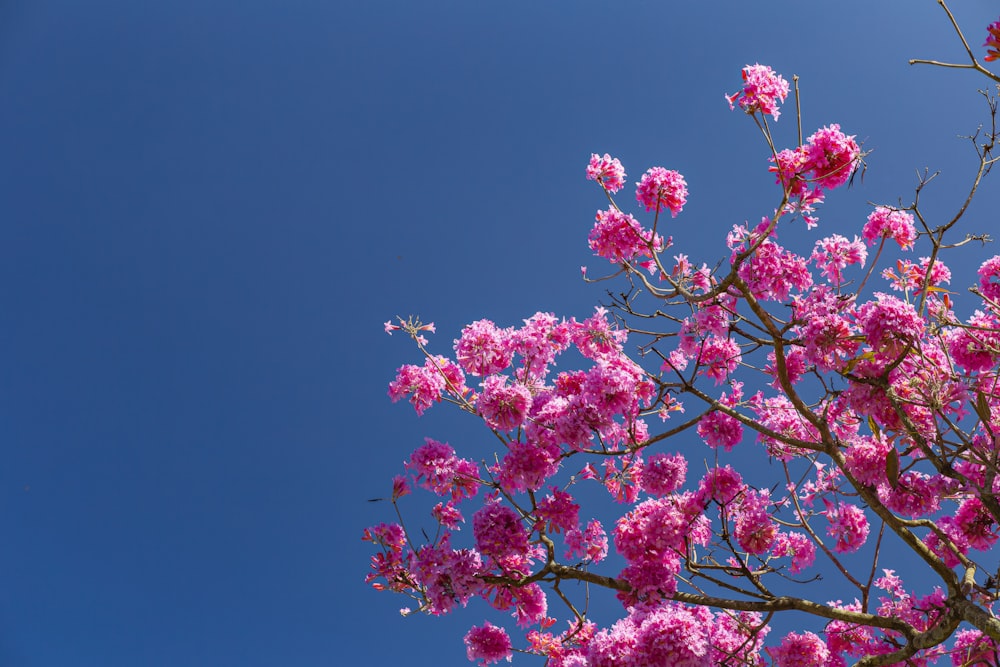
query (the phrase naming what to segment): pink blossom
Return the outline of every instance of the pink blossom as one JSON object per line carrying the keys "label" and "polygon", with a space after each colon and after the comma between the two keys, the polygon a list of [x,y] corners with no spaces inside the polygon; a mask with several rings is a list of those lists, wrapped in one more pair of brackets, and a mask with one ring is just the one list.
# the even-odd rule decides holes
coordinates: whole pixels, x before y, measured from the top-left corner
{"label": "pink blossom", "polygon": [[464,639],[467,649],[467,656],[470,661],[482,660],[482,665],[498,662],[503,659],[510,662],[512,657],[512,648],[511,641],[507,633],[503,628],[492,625],[488,621],[482,626],[474,627],[466,634]]}
{"label": "pink blossom", "polygon": [[886,459],[893,446],[890,441],[879,436],[860,438],[851,444],[845,454],[845,468],[853,477],[863,484],[874,486],[887,483],[886,474]]}
{"label": "pink blossom", "polygon": [[867,251],[861,240],[856,235],[853,243],[838,233],[815,242],[815,248],[810,259],[815,262],[821,273],[836,284],[840,285],[843,281],[843,269],[852,264],[858,264],[863,267],[867,258]]}
{"label": "pink blossom", "polygon": [[717,385],[723,383],[733,371],[735,371],[742,359],[740,347],[734,340],[713,335],[707,338],[699,347],[697,358],[698,363],[702,368],[701,373],[713,379]]}
{"label": "pink blossom", "polygon": [[826,516],[830,524],[827,528],[827,533],[836,540],[833,550],[842,553],[849,553],[857,551],[865,542],[869,533],[869,525],[863,510],[857,506],[845,503],[840,503],[835,506],[827,502]]}
{"label": "pink blossom", "polygon": [[513,493],[525,491],[538,491],[546,481],[558,471],[561,451],[557,445],[532,444],[516,441],[510,443],[508,452],[500,463],[497,478],[504,490]]}
{"label": "pink blossom", "polygon": [[[1000,304],[1000,255],[996,255],[983,263],[979,268],[978,273],[980,277],[979,286],[982,293],[985,298],[992,301],[996,304]],[[997,305],[992,306],[996,309]]]}
{"label": "pink blossom", "polygon": [[[784,351],[784,370],[789,384],[794,385],[800,380],[807,370],[805,351],[800,347],[786,347]],[[778,390],[782,390],[775,351],[770,351],[767,356],[769,363],[764,369],[772,378],[770,386]]]}
{"label": "pink blossom", "polygon": [[746,487],[740,474],[728,465],[722,468],[717,467],[709,470],[700,481],[697,496],[699,501],[706,504],[711,500],[721,505],[726,505],[733,501]]}
{"label": "pink blossom", "polygon": [[[955,634],[955,640],[951,652],[951,660],[954,667],[973,667],[994,664],[998,645],[988,636],[976,629],[962,629]],[[1000,22],[996,22],[997,30],[1000,36]]]}
{"label": "pink blossom", "polygon": [[807,141],[808,162],[814,180],[822,189],[833,189],[847,182],[853,171],[860,155],[860,149],[853,136],[844,135],[840,130],[840,124],[833,124],[822,128],[809,137]]}
{"label": "pink blossom", "polygon": [[877,300],[863,304],[858,309],[858,322],[869,344],[876,352],[889,356],[897,355],[907,345],[920,336],[924,328],[924,322],[912,305],[893,296],[882,293],[875,293]]}
{"label": "pink blossom", "polygon": [[596,213],[596,222],[589,235],[589,246],[595,254],[616,264],[631,261],[638,256],[651,257],[650,246],[654,252],[660,252],[664,246],[662,237],[644,229],[633,216],[621,212],[613,207]]}
{"label": "pink blossom", "polygon": [[985,372],[995,368],[1000,355],[1000,319],[993,313],[986,314],[977,310],[967,323],[968,327],[951,329],[947,334],[948,350],[954,362],[969,372]]}
{"label": "pink blossom", "polygon": [[490,427],[504,431],[516,429],[522,425],[532,400],[531,394],[527,387],[519,383],[507,385],[508,377],[500,375],[491,375],[484,380],[482,384],[483,390],[477,405],[480,414]]}
{"label": "pink blossom", "polygon": [[637,185],[636,198],[648,211],[669,209],[674,218],[682,210],[688,195],[687,185],[682,175],[678,172],[660,167],[651,167],[642,177]]}
{"label": "pink blossom", "polygon": [[987,38],[983,45],[987,48],[987,52],[983,59],[988,62],[1000,59],[1000,20],[987,25]]}
{"label": "pink blossom", "polygon": [[625,172],[624,168],[619,160],[606,153],[601,157],[593,153],[586,170],[586,176],[588,180],[595,180],[610,192],[616,193],[624,186]]}
{"label": "pink blossom", "polygon": [[793,632],[786,635],[779,647],[768,649],[778,667],[826,667],[830,656],[830,652],[825,642],[813,632],[806,632],[801,635]]}
{"label": "pink blossom", "polygon": [[787,81],[767,66],[757,64],[744,66],[742,76],[744,83],[743,89],[738,93],[726,96],[732,110],[737,103],[746,113],[760,112],[771,115],[776,120],[780,117],[779,102],[784,102],[789,92],[789,85]]}
{"label": "pink blossom", "polygon": [[531,375],[539,378],[544,377],[548,366],[556,356],[569,346],[571,327],[566,321],[558,321],[553,314],[539,312],[524,321],[524,326],[514,331],[511,336],[511,348],[524,359],[525,366]]}
{"label": "pink blossom", "polygon": [[454,347],[459,365],[470,375],[483,376],[501,372],[509,366],[513,355],[508,340],[511,333],[509,329],[500,329],[490,320],[483,319],[472,323],[463,328],[460,338],[454,341]]}
{"label": "pink blossom", "polygon": [[406,468],[415,472],[418,485],[431,491],[438,495],[450,495],[456,500],[475,495],[478,488],[478,467],[475,462],[457,458],[455,450],[446,443],[442,443],[426,437],[424,444],[413,452]]}
{"label": "pink blossom", "polygon": [[514,510],[498,502],[494,501],[486,504],[476,512],[473,518],[473,530],[477,549],[484,554],[498,559],[512,554],[519,555],[529,552],[528,534],[520,518]]}
{"label": "pink blossom", "polygon": [[770,503],[769,495],[766,489],[761,491],[748,491],[744,493],[734,509],[735,521],[734,533],[741,548],[751,554],[761,554],[770,550],[778,533],[778,527],[772,519],[768,511]]}
{"label": "pink blossom", "polygon": [[446,386],[444,378],[437,370],[426,366],[404,365],[398,369],[395,380],[390,383],[388,394],[394,403],[408,395],[410,401],[418,415],[422,415],[425,410],[436,402],[441,401],[441,395]]}
{"label": "pink blossom", "polygon": [[482,571],[482,563],[479,554],[473,550],[467,549],[455,550],[450,547],[450,537],[448,533],[435,545],[425,545],[418,550],[410,567],[410,572],[414,579],[421,585],[428,600],[428,612],[438,616],[452,611],[456,603],[467,604],[468,600],[482,592],[483,584],[480,578]]}
{"label": "pink blossom", "polygon": [[758,299],[784,301],[792,289],[803,291],[809,288],[813,282],[812,276],[807,267],[807,259],[786,250],[777,244],[766,240],[739,266],[738,275],[747,285],[754,296]]}
{"label": "pink blossom", "polygon": [[597,307],[594,315],[579,323],[574,319],[570,322],[571,340],[577,347],[581,354],[590,359],[595,360],[605,357],[619,355],[622,350],[622,345],[627,339],[627,331],[614,326],[609,322],[606,309],[602,307]]}
{"label": "pink blossom", "polygon": [[567,531],[565,538],[567,549],[565,557],[570,558],[578,557],[593,563],[601,562],[608,554],[608,539],[603,527],[598,520],[594,519],[589,522],[584,531],[574,528]]}
{"label": "pink blossom", "polygon": [[716,449],[721,447],[728,452],[742,440],[743,428],[737,419],[716,409],[702,417],[697,426],[698,435],[711,447]]}
{"label": "pink blossom", "polygon": [[461,513],[455,506],[451,500],[446,503],[438,503],[432,510],[432,516],[443,526],[452,530],[458,530],[459,524],[464,522],[464,518]]}
{"label": "pink blossom", "polygon": [[777,557],[792,557],[790,573],[796,574],[815,563],[815,546],[808,536],[799,532],[789,533],[781,532],[776,536],[772,546],[772,556]]}
{"label": "pink blossom", "polygon": [[971,548],[983,551],[988,551],[997,540],[996,523],[989,511],[977,497],[970,497],[962,501],[955,515],[955,525],[961,532],[965,541]]}
{"label": "pink blossom", "polygon": [[933,478],[919,472],[910,470],[898,476],[898,478],[878,487],[878,495],[880,500],[891,510],[904,517],[915,518],[929,516],[938,510],[940,506],[940,488]]}
{"label": "pink blossom", "polygon": [[876,208],[874,212],[869,215],[866,223],[863,228],[862,237],[872,246],[883,238],[892,239],[898,243],[901,249],[905,250],[913,247],[917,235],[912,216],[909,212],[880,206]]}
{"label": "pink blossom", "polygon": [[686,459],[680,454],[669,455],[664,453],[658,453],[649,457],[644,467],[641,479],[641,486],[644,491],[652,495],[661,496],[672,493],[682,486],[685,480],[687,465]]}
{"label": "pink blossom", "polygon": [[575,502],[570,494],[555,487],[551,487],[551,493],[538,502],[535,514],[544,523],[546,531],[558,533],[578,528],[579,523],[579,514],[580,506]]}

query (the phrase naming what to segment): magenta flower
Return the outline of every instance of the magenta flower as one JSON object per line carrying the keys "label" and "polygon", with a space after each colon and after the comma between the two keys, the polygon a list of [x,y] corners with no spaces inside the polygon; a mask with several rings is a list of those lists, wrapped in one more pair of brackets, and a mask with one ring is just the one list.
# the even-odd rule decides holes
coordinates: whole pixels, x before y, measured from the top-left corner
{"label": "magenta flower", "polygon": [[592,154],[586,172],[587,180],[594,180],[601,184],[604,188],[613,193],[618,192],[624,185],[625,171],[620,161],[606,153],[602,158],[596,154]]}
{"label": "magenta flower", "polygon": [[664,453],[658,453],[649,457],[644,467],[640,482],[643,491],[656,496],[663,496],[672,493],[682,486],[685,480],[687,469],[687,460],[680,454],[669,455]]}
{"label": "magenta flower", "polygon": [[987,53],[983,59],[988,62],[1000,59],[1000,19],[987,27],[988,35],[986,42],[984,44],[987,48]]}
{"label": "magenta flower", "polygon": [[786,635],[779,647],[768,649],[778,667],[823,667],[829,664],[830,652],[825,642],[818,636],[811,632],[806,632],[801,635],[793,632]]}
{"label": "magenta flower", "polygon": [[744,111],[751,114],[759,111],[764,114],[770,114],[776,120],[780,117],[780,112],[778,108],[779,102],[784,102],[789,92],[789,85],[787,81],[767,66],[756,64],[744,67],[742,71],[744,85],[741,91],[732,95],[726,96],[732,110],[736,107],[734,103],[739,105]]}
{"label": "magenta flower", "polygon": [[652,167],[644,174],[637,186],[636,197],[638,202],[645,206],[647,211],[669,209],[674,218],[682,210],[688,195],[687,185],[682,175],[676,171],[666,169],[662,167]]}
{"label": "magenta flower", "polygon": [[917,236],[912,215],[906,211],[896,210],[879,206],[873,213],[869,215],[866,223],[863,228],[862,235],[869,245],[873,245],[883,238],[888,238],[897,242],[902,250],[912,248]]}
{"label": "magenta flower", "polygon": [[830,524],[827,528],[827,533],[836,540],[834,551],[841,553],[851,553],[856,551],[866,542],[869,532],[869,524],[863,510],[855,505],[841,503],[834,507],[827,502],[826,516]]}
{"label": "magenta flower", "polygon": [[464,638],[467,649],[467,656],[470,661],[482,660],[482,665],[499,662],[501,659],[511,661],[512,653],[511,641],[505,629],[492,625],[488,621],[482,626],[471,628]]}

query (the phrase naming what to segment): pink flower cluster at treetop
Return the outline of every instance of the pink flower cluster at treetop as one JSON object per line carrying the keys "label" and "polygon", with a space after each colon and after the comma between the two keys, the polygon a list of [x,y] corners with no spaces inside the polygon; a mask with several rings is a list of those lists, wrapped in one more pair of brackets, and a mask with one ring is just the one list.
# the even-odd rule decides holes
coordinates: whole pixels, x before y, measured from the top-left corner
{"label": "pink flower cluster at treetop", "polygon": [[[636,185],[637,212],[622,211],[612,198],[626,183],[621,160],[593,153],[585,170],[604,200],[586,241],[625,283],[609,293],[610,303],[578,318],[540,311],[515,324],[480,319],[464,326],[447,351],[427,340],[434,327],[413,318],[386,323],[385,331],[408,334],[420,352],[416,363],[401,365],[389,385],[391,401],[408,401],[418,416],[443,404],[479,420],[486,434],[475,442],[445,443],[428,436],[403,463],[391,495],[398,522],[375,525],[363,534],[374,549],[368,581],[376,588],[410,596],[417,611],[441,616],[466,606],[486,621],[464,636],[468,659],[484,666],[511,659],[518,652],[542,656],[549,667],[618,667],[927,665],[946,658],[955,666],[997,664],[1000,513],[1000,255],[977,260],[972,297],[958,309],[950,286],[968,262],[966,237],[949,237],[954,222],[936,223],[919,205],[873,206],[860,214],[839,211],[836,231],[802,240],[817,223],[816,210],[830,192],[848,183],[863,158],[859,145],[835,123],[820,128],[796,147],[779,150],[765,116],[777,119],[790,85],[768,66],[744,67],[742,89],[726,98],[754,119],[766,142],[757,169],[777,175],[773,209],[751,213],[755,223],[697,223],[718,237],[718,255],[697,262],[684,253],[666,256],[672,241],[661,234],[687,203],[687,181],[678,171],[652,166]],[[618,620],[600,628],[587,607],[603,591],[603,604],[619,604]],[[787,612],[804,626],[768,640],[774,618]],[[427,499],[428,514],[413,516],[410,504]],[[976,187],[992,162],[984,147]],[[997,23],[990,26],[990,49],[997,49]],[[798,217],[808,226],[787,232]]]}

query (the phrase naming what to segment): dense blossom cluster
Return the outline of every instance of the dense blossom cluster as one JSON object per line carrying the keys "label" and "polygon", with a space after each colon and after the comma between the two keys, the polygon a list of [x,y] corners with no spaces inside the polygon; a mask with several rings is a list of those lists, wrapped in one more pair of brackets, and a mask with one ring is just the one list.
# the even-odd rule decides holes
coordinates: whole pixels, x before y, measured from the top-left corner
{"label": "dense blossom cluster", "polygon": [[[656,232],[660,212],[681,213],[689,193],[683,175],[659,166],[648,170],[637,185],[636,199],[652,220],[649,227],[614,204],[598,212],[588,240],[592,252],[622,269],[632,287],[582,320],[539,312],[513,327],[482,319],[467,325],[453,344],[454,358],[433,354],[424,335],[434,326],[404,320],[385,329],[409,333],[425,356],[422,364],[401,366],[388,388],[393,401],[407,399],[419,416],[437,403],[448,403],[480,419],[496,448],[461,458],[452,446],[429,438],[411,454],[393,485],[392,503],[415,493],[437,496],[430,517],[438,526],[420,541],[400,523],[375,525],[363,535],[375,548],[368,581],[377,588],[410,595],[426,613],[445,614],[478,598],[525,629],[523,645],[490,621],[465,635],[468,658],[485,665],[511,659],[516,649],[546,657],[549,667],[679,667],[716,666],[839,667],[870,659],[922,667],[946,657],[960,667],[996,663],[1000,624],[994,616],[997,583],[979,563],[1000,542],[1000,254],[979,264],[974,308],[958,313],[945,286],[958,279],[939,257],[948,248],[916,207],[880,207],[796,252],[784,216],[801,213],[810,227],[827,193],[847,183],[862,157],[858,144],[833,123],[816,131],[800,146],[771,154],[779,204],[756,224],[734,225],[726,236],[728,262],[696,264],[682,253],[665,262],[669,241]],[[732,107],[777,119],[789,84],[767,66],[744,67],[742,91],[726,97]],[[621,604],[621,620],[601,629],[569,598],[579,582],[612,589]],[[909,589],[893,570],[879,570],[887,551],[903,546],[933,572],[935,585],[919,580]],[[585,173],[609,195],[624,187],[625,170],[618,158],[593,153]],[[808,586],[828,573],[857,593],[853,602],[795,598],[795,586]],[[813,627],[765,644],[772,615],[791,608],[817,619]],[[596,491],[622,506],[613,520],[582,509]],[[990,26],[990,56],[1000,52],[1000,22]],[[625,353],[630,334],[638,338],[642,359]],[[648,312],[638,307],[643,291],[655,300]],[[559,615],[569,623],[563,633],[551,629]],[[907,255],[926,240],[928,256]],[[481,488],[480,505],[462,514]],[[757,123],[773,146],[767,123]]]}
{"label": "dense blossom cluster", "polygon": [[726,96],[732,109],[736,103],[747,113],[758,112],[771,115],[776,121],[780,115],[779,104],[784,102],[789,92],[789,85],[787,81],[767,66],[757,64],[745,66],[742,72],[744,86],[740,92]]}

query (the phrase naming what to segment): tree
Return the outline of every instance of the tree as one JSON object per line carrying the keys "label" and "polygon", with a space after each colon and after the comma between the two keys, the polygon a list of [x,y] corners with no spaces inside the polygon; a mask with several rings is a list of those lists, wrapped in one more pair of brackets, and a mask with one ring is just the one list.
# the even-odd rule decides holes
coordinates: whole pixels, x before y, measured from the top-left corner
{"label": "tree", "polygon": [[[994,546],[1000,531],[1000,254],[981,263],[971,305],[957,303],[945,257],[989,239],[983,234],[959,232],[959,224],[994,163],[997,101],[984,91],[988,123],[969,138],[978,163],[962,206],[946,221],[927,216],[920,200],[933,175],[920,178],[910,205],[875,206],[853,240],[836,233],[818,239],[806,253],[787,249],[777,242],[791,224],[816,228],[826,195],[863,173],[865,153],[836,123],[805,137],[799,113],[797,147],[783,149],[770,128],[797,89],[766,65],[744,67],[741,88],[727,99],[753,121],[764,139],[776,183],[774,212],[755,225],[734,226],[726,238],[726,260],[714,267],[693,262],[661,234],[661,214],[680,215],[689,195],[683,175],[659,166],[646,170],[635,197],[651,220],[648,228],[614,201],[626,182],[624,166],[609,155],[593,155],[585,172],[608,198],[589,235],[590,248],[613,267],[614,288],[607,304],[582,321],[537,312],[515,328],[480,319],[461,330],[450,357],[436,353],[425,336],[435,328],[414,318],[387,322],[385,330],[410,335],[424,360],[398,368],[389,397],[410,402],[418,414],[443,402],[482,420],[497,442],[495,460],[476,462],[431,438],[413,452],[390,497],[400,521],[369,528],[363,537],[376,547],[368,580],[377,588],[411,596],[419,612],[445,615],[478,596],[513,616],[525,633],[516,650],[542,655],[555,667],[621,665],[758,665],[925,664],[948,655],[955,665],[1000,663],[1000,622],[992,611],[1000,589]],[[515,645],[506,628],[486,622],[465,635],[469,659],[489,664],[511,656]],[[399,507],[416,485],[442,498],[431,511],[440,529],[432,536],[412,533]],[[623,605],[622,619],[601,629],[588,616],[590,588],[612,590]],[[771,459],[769,480],[745,480],[742,461],[754,438]],[[768,633],[789,611],[814,617],[822,627],[768,639]],[[939,1],[968,53],[970,63],[910,62],[973,70],[999,84],[1000,78],[980,64],[944,2]],[[592,511],[594,486],[602,486],[622,506],[613,526]],[[985,62],[1000,58],[1000,20],[987,28]],[[843,600],[825,601],[820,574],[849,588]],[[708,449],[677,451],[672,438],[695,433]],[[904,582],[894,568],[902,551],[918,576]],[[460,528],[471,512],[471,536]],[[703,471],[692,464],[707,453]]]}

